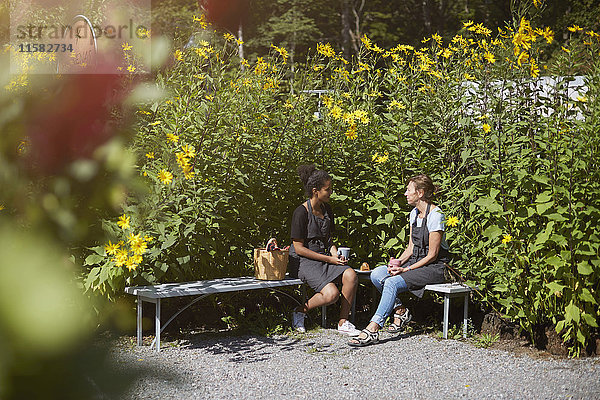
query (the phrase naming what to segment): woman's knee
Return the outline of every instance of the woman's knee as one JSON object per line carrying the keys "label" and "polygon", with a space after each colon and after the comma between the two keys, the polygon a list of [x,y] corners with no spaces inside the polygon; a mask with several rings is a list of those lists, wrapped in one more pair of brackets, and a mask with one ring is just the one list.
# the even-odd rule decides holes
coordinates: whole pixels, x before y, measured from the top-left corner
{"label": "woman's knee", "polygon": [[355,286],[358,284],[358,277],[356,273],[353,269],[349,268],[347,268],[344,272],[342,276],[342,285],[346,285]]}
{"label": "woman's knee", "polygon": [[371,281],[375,286],[379,286],[382,279],[388,274],[387,270],[387,266],[384,265],[376,267],[371,273],[370,276]]}
{"label": "woman's knee", "polygon": [[320,291],[322,295],[325,302],[329,304],[336,302],[339,297],[339,291],[335,285],[335,284],[331,283],[327,285]]}

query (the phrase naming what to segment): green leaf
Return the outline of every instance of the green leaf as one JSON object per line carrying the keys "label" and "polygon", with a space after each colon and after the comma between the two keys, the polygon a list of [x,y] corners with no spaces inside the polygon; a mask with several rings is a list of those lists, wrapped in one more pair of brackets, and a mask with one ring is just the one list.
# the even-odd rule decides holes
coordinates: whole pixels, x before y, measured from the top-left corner
{"label": "green leaf", "polygon": [[544,191],[546,192],[539,193],[536,198],[536,203],[546,203],[551,201],[552,199],[552,193],[548,191]]}
{"label": "green leaf", "polygon": [[169,235],[163,243],[161,247],[161,251],[162,250],[166,249],[172,246],[175,242],[177,238],[175,235]]}
{"label": "green leaf", "polygon": [[579,297],[582,301],[590,303],[595,305],[596,304],[597,304],[596,300],[592,294],[587,288],[583,288],[581,292],[580,294],[579,292]]}
{"label": "green leaf", "polygon": [[566,221],[569,220],[560,214],[556,213],[552,213],[545,216],[550,220],[560,222]]}
{"label": "green leaf", "polygon": [[488,238],[492,239],[501,236],[502,232],[502,230],[496,225],[491,225],[484,230],[483,235]]}
{"label": "green leaf", "polygon": [[393,213],[389,213],[385,215],[385,221],[387,225],[390,225],[394,218],[394,214]]}
{"label": "green leaf", "polygon": [[564,260],[558,256],[554,255],[545,259],[546,262],[551,265],[557,268],[564,266],[566,264]]}
{"label": "green leaf", "polygon": [[537,203],[536,208],[537,213],[541,215],[549,209],[553,207],[554,203],[555,202],[548,202],[544,203],[538,204]]}
{"label": "green leaf", "polygon": [[480,198],[474,203],[477,205],[485,208],[489,211],[493,213],[497,213],[503,211],[502,207],[492,198],[485,196]]}
{"label": "green leaf", "polygon": [[577,269],[580,275],[590,275],[593,271],[592,267],[591,266],[588,262],[589,261],[584,260],[584,261],[578,263],[577,265]]}
{"label": "green leaf", "polygon": [[556,282],[549,282],[551,283],[547,283],[546,285],[550,290],[553,293],[558,292],[562,293],[563,289],[567,286],[563,285],[562,285]]}
{"label": "green leaf", "polygon": [[583,312],[581,316],[583,320],[588,326],[594,327],[598,327],[598,325],[596,319],[591,315]]}
{"label": "green leaf", "polygon": [[84,265],[89,266],[93,265],[97,265],[101,262],[104,261],[105,257],[97,254],[92,254],[85,258],[85,260]]}
{"label": "green leaf", "polygon": [[564,320],[562,320],[558,322],[555,327],[555,331],[560,334],[560,332],[564,329],[566,321]]}
{"label": "green leaf", "polygon": [[580,315],[581,311],[572,301],[565,309],[565,319],[568,323],[570,321],[574,321],[579,324],[580,319]]}

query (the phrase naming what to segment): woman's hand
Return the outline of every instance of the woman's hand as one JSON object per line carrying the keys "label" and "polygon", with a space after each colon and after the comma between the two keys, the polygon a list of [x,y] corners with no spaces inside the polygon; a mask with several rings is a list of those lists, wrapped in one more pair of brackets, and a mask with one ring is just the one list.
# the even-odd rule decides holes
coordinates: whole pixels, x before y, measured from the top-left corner
{"label": "woman's hand", "polygon": [[404,268],[400,266],[388,266],[388,272],[391,276],[395,276],[403,272]]}
{"label": "woman's hand", "polygon": [[339,265],[345,265],[347,264],[347,260],[344,257],[340,256],[330,256],[327,262],[330,264]]}
{"label": "woman's hand", "polygon": [[394,266],[390,267],[388,265],[388,272],[391,276],[395,276],[408,271],[412,269],[409,267]]}

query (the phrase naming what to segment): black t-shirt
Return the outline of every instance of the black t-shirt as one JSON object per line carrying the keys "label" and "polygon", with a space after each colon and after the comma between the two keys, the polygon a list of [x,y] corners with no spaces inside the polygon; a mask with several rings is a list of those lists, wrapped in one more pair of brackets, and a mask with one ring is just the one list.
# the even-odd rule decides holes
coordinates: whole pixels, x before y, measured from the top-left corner
{"label": "black t-shirt", "polygon": [[[308,234],[307,228],[308,226],[308,211],[304,205],[304,203],[297,207],[294,211],[292,218],[291,231],[291,239],[306,239]],[[328,214],[331,221],[330,236],[335,232],[334,216],[331,207],[328,203],[322,203],[323,207],[324,214]]]}

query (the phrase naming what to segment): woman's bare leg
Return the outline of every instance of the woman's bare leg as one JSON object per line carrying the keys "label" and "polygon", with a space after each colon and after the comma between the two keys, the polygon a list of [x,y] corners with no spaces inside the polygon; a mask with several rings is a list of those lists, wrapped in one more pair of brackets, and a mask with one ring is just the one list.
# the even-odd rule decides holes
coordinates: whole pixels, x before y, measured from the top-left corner
{"label": "woman's bare leg", "polygon": [[314,294],[302,307],[297,307],[295,311],[306,313],[310,310],[318,307],[331,304],[337,301],[339,297],[340,292],[339,291],[334,283],[329,283],[319,292]]}
{"label": "woman's bare leg", "polygon": [[338,324],[340,326],[347,320],[350,312],[352,302],[355,297],[357,289],[358,282],[358,278],[356,273],[353,269],[349,268],[344,271],[342,278],[342,289],[340,316]]}

